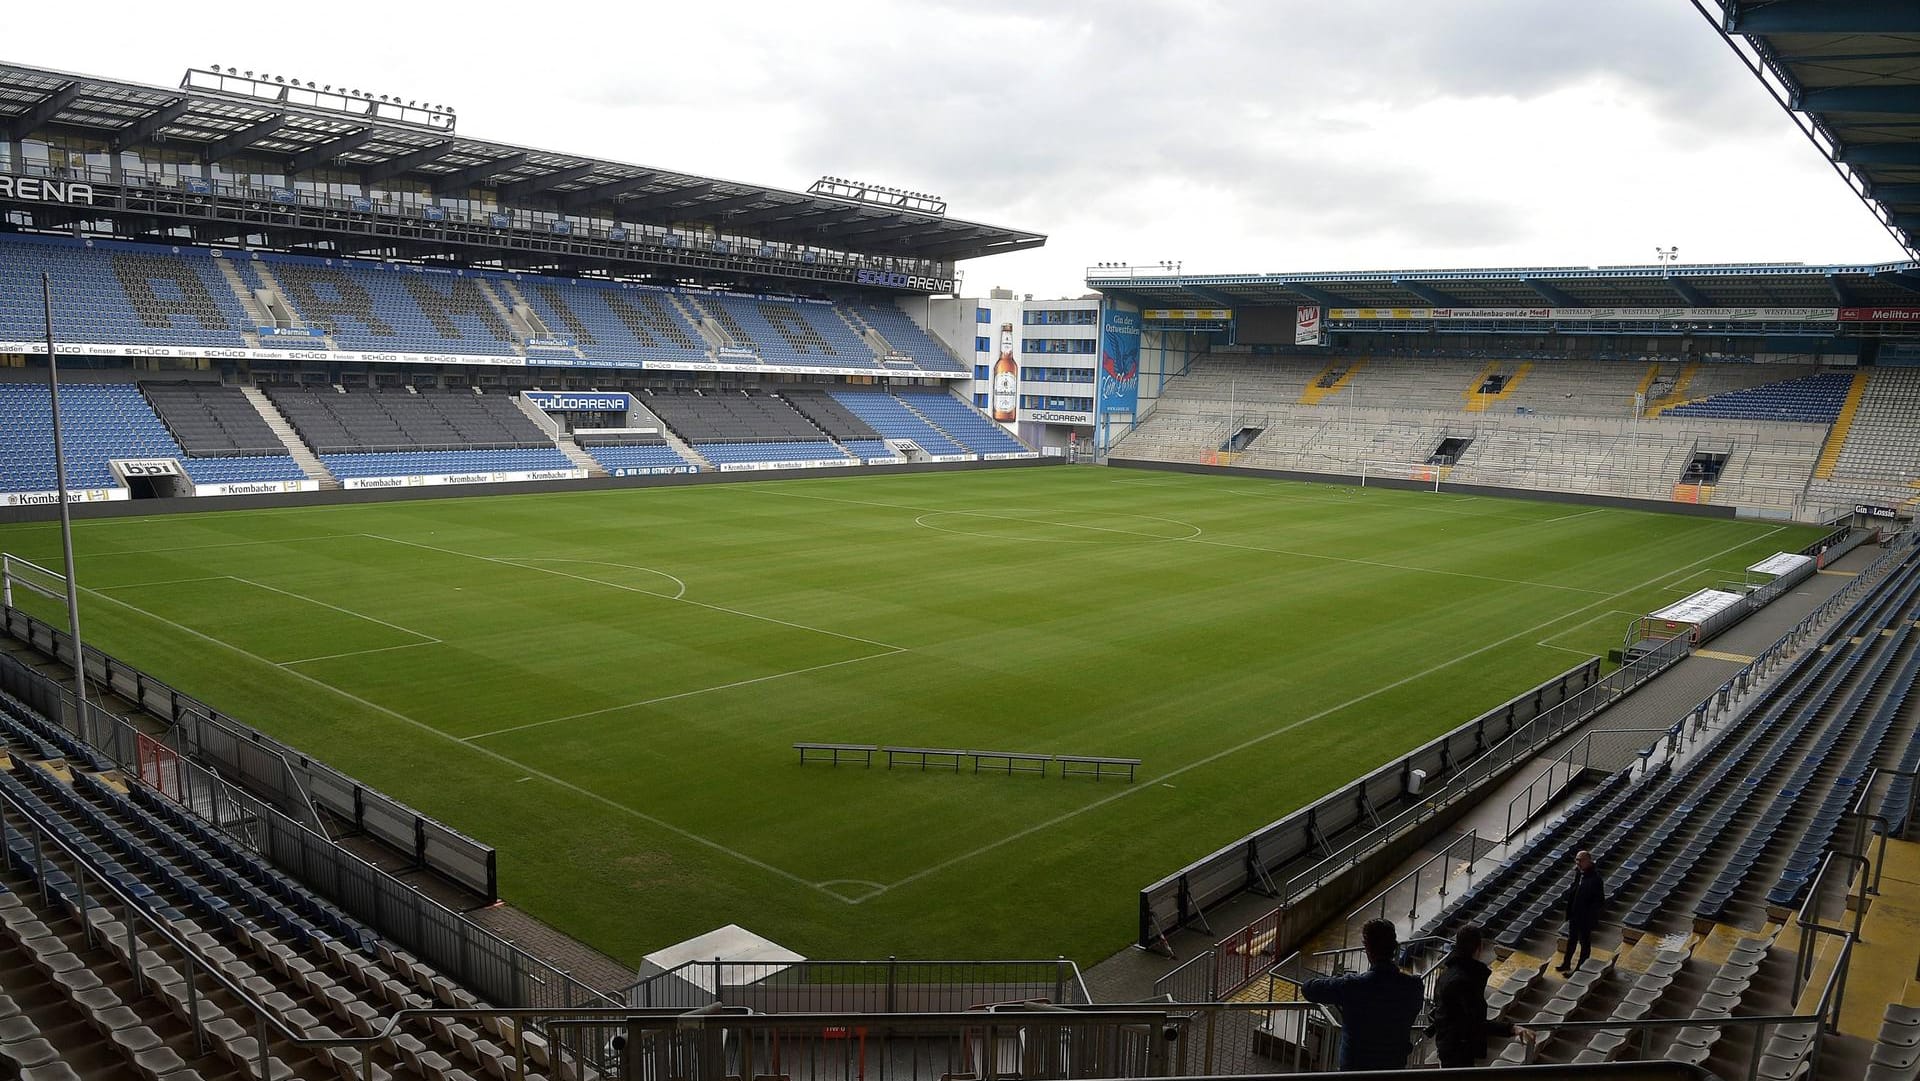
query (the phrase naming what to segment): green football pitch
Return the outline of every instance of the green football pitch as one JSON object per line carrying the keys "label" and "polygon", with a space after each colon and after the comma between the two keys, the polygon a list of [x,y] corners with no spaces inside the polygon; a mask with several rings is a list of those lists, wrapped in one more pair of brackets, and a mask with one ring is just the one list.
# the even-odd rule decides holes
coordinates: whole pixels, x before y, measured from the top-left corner
{"label": "green football pitch", "polygon": [[[504,897],[624,960],[732,921],[814,957],[1101,957],[1132,940],[1139,887],[1619,641],[1633,616],[1818,536],[1809,528],[1468,496],[1095,468],[1052,468],[797,480],[82,521],[74,529],[89,641],[495,847]],[[794,741],[852,742],[1142,758],[1138,781],[1123,780],[798,764]],[[0,548],[57,567],[54,526],[0,527]]]}

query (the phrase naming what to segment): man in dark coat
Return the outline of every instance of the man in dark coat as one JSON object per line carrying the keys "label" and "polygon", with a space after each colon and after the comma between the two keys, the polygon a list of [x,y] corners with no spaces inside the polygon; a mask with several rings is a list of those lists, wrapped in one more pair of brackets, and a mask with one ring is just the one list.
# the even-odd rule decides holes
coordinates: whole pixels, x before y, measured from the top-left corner
{"label": "man in dark coat", "polygon": [[1370,966],[1368,971],[1310,980],[1301,989],[1306,1001],[1339,1007],[1342,1027],[1338,1053],[1340,1070],[1403,1069],[1412,1049],[1411,1034],[1425,996],[1420,978],[1401,971],[1395,962],[1397,935],[1392,923],[1373,919],[1363,927],[1362,940]]}
{"label": "man in dark coat", "polygon": [[1567,943],[1563,960],[1556,970],[1563,974],[1570,972],[1573,966],[1573,956],[1577,945],[1582,965],[1591,955],[1591,935],[1597,926],[1605,903],[1605,883],[1589,851],[1581,850],[1576,855],[1576,873],[1565,897],[1568,925]]}
{"label": "man in dark coat", "polygon": [[1531,1032],[1501,1020],[1489,1020],[1485,989],[1491,973],[1488,965],[1479,956],[1484,941],[1480,927],[1469,925],[1457,930],[1452,948],[1435,983],[1431,1027],[1442,1068],[1468,1068],[1487,1056],[1490,1036],[1518,1036],[1530,1044],[1535,1040]]}

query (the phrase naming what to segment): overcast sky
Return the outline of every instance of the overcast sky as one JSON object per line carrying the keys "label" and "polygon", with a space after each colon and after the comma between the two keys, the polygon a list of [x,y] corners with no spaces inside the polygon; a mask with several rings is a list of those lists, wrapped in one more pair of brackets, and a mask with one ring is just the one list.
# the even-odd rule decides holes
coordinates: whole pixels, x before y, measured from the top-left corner
{"label": "overcast sky", "polygon": [[99,0],[83,8],[14,4],[0,54],[10,61],[174,86],[187,66],[219,64],[454,105],[461,134],[796,189],[829,174],[944,195],[952,215],[1047,233],[1042,251],[962,264],[969,294],[997,285],[1048,296],[1081,292],[1084,268],[1099,261],[1180,261],[1188,273],[1646,263],[1656,245],[1679,245],[1683,262],[1895,260],[1901,251],[1686,0],[1342,0],[1025,0],[928,0],[841,5],[770,2],[363,5],[333,8],[206,2],[187,7]]}

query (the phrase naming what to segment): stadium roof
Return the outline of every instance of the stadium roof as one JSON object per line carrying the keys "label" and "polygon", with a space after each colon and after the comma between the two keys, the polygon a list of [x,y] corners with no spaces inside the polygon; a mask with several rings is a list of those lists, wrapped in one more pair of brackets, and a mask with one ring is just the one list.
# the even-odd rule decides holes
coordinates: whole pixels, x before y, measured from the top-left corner
{"label": "stadium roof", "polygon": [[1045,236],[907,209],[714,178],[585,156],[455,136],[450,130],[302,104],[283,92],[280,98],[143,85],[0,62],[0,137],[16,139],[51,127],[92,134],[121,149],[152,145],[198,153],[205,162],[240,157],[281,161],[295,174],[326,166],[357,171],[369,182],[402,177],[425,181],[439,194],[492,185],[506,205],[532,205],[578,215],[657,224],[702,223],[762,238],[844,251],[953,261],[1040,246]]}
{"label": "stadium roof", "polygon": [[1206,275],[1170,273],[1162,267],[1089,267],[1087,285],[1150,307],[1207,308],[1252,305],[1316,304],[1331,307],[1673,307],[1761,307],[1894,306],[1920,307],[1920,261],[1870,265],[1740,264],[1321,272]]}
{"label": "stadium roof", "polygon": [[1909,253],[1920,257],[1920,3],[1915,0],[1692,0],[1739,55]]}

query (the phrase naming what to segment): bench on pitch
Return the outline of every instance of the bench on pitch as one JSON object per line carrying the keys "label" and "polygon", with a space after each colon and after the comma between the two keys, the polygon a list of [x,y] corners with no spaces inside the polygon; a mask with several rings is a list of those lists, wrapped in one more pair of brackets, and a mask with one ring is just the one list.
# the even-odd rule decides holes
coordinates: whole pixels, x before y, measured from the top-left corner
{"label": "bench on pitch", "polygon": [[792,745],[799,753],[802,766],[811,758],[828,761],[837,766],[844,755],[850,762],[857,756],[865,765],[870,767],[873,754],[880,749],[877,745],[804,742],[798,742]]}
{"label": "bench on pitch", "polygon": [[916,760],[921,769],[925,770],[930,763],[943,765],[950,762],[954,771],[959,772],[962,760],[973,753],[966,750],[893,746],[884,746],[879,750],[886,755],[888,768],[892,769],[896,756],[909,760]]}
{"label": "bench on pitch", "polygon": [[1053,755],[1016,752],[970,751],[969,755],[973,758],[974,772],[979,773],[983,762],[992,764],[997,768],[1004,766],[1005,772],[1010,775],[1017,770],[1033,772],[1045,775],[1048,763],[1054,760]]}
{"label": "bench on pitch", "polygon": [[1135,780],[1137,768],[1141,765],[1141,759],[1134,758],[1069,755],[1057,755],[1053,757],[1060,765],[1061,776],[1089,775],[1099,779],[1107,772],[1118,773],[1123,767],[1130,783]]}

